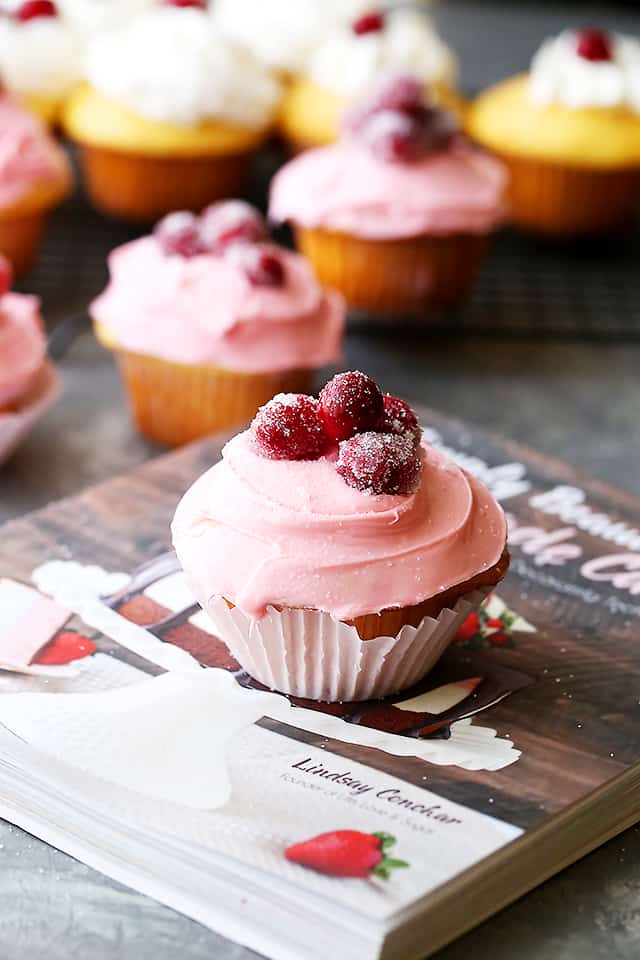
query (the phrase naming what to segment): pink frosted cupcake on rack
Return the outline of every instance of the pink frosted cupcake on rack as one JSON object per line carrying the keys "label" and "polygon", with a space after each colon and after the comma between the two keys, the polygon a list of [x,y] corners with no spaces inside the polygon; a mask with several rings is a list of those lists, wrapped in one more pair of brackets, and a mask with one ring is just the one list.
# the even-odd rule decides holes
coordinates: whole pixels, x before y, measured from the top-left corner
{"label": "pink frosted cupcake on rack", "polygon": [[504,513],[483,484],[422,441],[416,413],[401,399],[383,394],[373,380],[357,370],[335,376],[316,398],[298,394],[278,395],[261,408],[249,429],[233,438],[224,448],[221,461],[206,472],[184,495],[173,521],[173,542],[193,591],[237,661],[253,676],[271,689],[319,701],[352,701],[381,697],[415,684],[436,663],[469,613],[505,575],[509,564]]}
{"label": "pink frosted cupcake on rack", "polygon": [[11,268],[7,260],[0,256],[0,463],[4,462],[35,423],[55,399],[59,391],[59,377],[54,367],[47,359],[47,348],[38,297],[10,292]]}
{"label": "pink frosted cupcake on rack", "polygon": [[292,223],[300,250],[312,261],[320,281],[341,290],[351,307],[386,314],[420,314],[430,307],[455,304],[466,298],[485,253],[488,236],[503,220],[506,179],[502,164],[473,147],[461,135],[454,115],[427,102],[422,85],[409,75],[387,77],[371,95],[347,114],[341,138],[335,144],[303,153],[280,170],[272,183],[270,214],[274,221]]}
{"label": "pink frosted cupcake on rack", "polygon": [[0,250],[12,263],[16,275],[25,272],[31,265],[36,255],[49,211],[66,197],[72,187],[72,176],[70,163],[64,151],[51,136],[39,118],[31,114],[3,89],[0,81]]}
{"label": "pink frosted cupcake on rack", "polygon": [[306,259],[271,243],[261,214],[244,201],[225,201],[208,207],[199,217],[187,212],[172,213],[158,224],[152,234],[118,248],[109,256],[110,283],[90,307],[98,340],[116,354],[136,424],[142,433],[163,445],[174,446],[248,421],[260,406],[280,391],[311,390],[315,369],[340,360],[345,308],[341,295],[321,287]]}

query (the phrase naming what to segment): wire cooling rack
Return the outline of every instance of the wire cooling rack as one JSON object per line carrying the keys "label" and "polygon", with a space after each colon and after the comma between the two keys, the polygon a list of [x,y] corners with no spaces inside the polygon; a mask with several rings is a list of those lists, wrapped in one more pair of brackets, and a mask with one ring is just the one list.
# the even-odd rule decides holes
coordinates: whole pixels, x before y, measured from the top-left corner
{"label": "wire cooling rack", "polygon": [[[504,230],[495,239],[470,301],[461,308],[420,320],[406,321],[411,328],[421,328],[427,334],[539,336],[640,340],[640,232],[575,244],[543,243]],[[37,266],[20,286],[41,295],[48,324],[54,330],[59,354],[82,326],[88,303],[104,287],[107,277],[106,256],[113,247],[145,232],[145,228],[108,220],[90,209],[79,190],[68,202],[54,213]],[[268,176],[277,164],[273,154],[262,162],[252,182],[252,199],[264,205]],[[360,315],[349,318],[354,325],[377,324],[383,321]]]}

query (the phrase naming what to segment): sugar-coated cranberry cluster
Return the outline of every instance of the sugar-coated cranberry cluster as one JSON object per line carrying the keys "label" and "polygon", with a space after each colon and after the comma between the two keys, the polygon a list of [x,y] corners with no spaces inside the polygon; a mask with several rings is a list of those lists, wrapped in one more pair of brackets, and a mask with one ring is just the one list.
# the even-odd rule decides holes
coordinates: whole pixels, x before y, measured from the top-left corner
{"label": "sugar-coated cranberry cluster", "polygon": [[258,411],[251,428],[256,450],[268,459],[313,460],[330,451],[335,442],[339,444],[339,453],[335,468],[348,485],[370,494],[407,494],[413,492],[418,484],[421,464],[419,453],[421,432],[415,412],[407,403],[396,397],[383,394],[373,379],[358,371],[350,371],[335,376],[321,391],[318,400],[305,394],[279,394]]}
{"label": "sugar-coated cranberry cluster", "polygon": [[242,200],[231,200],[212,204],[198,216],[188,211],[179,211],[166,215],[154,228],[154,234],[164,253],[188,258],[203,254],[232,257],[245,272],[252,285],[279,287],[285,283],[285,272],[282,260],[272,245],[264,246],[269,237],[265,220],[257,209]]}
{"label": "sugar-coated cranberry cluster", "polygon": [[343,126],[346,132],[365,145],[380,159],[387,162],[410,163],[447,148],[459,133],[458,122],[453,114],[427,102],[424,86],[419,80],[409,75],[401,74],[385,77],[366,99],[358,103],[346,113]]}

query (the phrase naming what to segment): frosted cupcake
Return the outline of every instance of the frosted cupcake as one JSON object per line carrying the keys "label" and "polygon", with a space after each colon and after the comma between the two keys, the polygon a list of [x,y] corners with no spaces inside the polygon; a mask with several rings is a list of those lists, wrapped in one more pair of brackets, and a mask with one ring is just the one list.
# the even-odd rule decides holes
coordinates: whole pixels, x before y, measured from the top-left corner
{"label": "frosted cupcake", "polygon": [[511,78],[482,93],[469,113],[469,131],[476,141],[499,155],[510,171],[510,218],[519,227],[539,233],[561,236],[604,232],[624,227],[635,218],[640,184],[640,40],[590,29],[566,32],[544,43],[533,59],[530,73]]}
{"label": "frosted cupcake", "polygon": [[276,79],[246,51],[236,46],[217,29],[203,2],[166,0],[91,43],[86,58],[87,85],[77,91],[66,105],[63,119],[67,134],[78,143],[87,190],[94,204],[106,213],[127,218],[154,220],[173,209],[199,210],[210,201],[237,194],[244,180],[249,160],[268,135],[281,96]]}
{"label": "frosted cupcake", "polygon": [[259,407],[279,391],[310,390],[315,368],[340,360],[344,315],[343,298],[320,287],[305,259],[270,243],[261,214],[240,200],[210,206],[199,218],[186,212],[172,214],[159,223],[152,235],[117,248],[109,257],[110,284],[90,307],[99,341],[116,353],[136,424],[145,435],[164,445],[175,446],[249,420]]}
{"label": "frosted cupcake", "polygon": [[81,80],[81,46],[71,26],[62,19],[55,3],[50,0],[19,0],[0,13],[0,73],[8,90],[17,96],[49,123],[56,122],[62,103]]}
{"label": "frosted cupcake", "polygon": [[488,234],[502,221],[505,175],[501,165],[461,139],[454,116],[424,101],[422,87],[413,77],[399,76],[386,80],[347,115],[343,135],[336,144],[303,153],[280,170],[271,185],[270,216],[277,222],[289,221],[293,225],[299,249],[312,261],[321,282],[341,290],[351,307],[386,314],[422,314],[427,308],[460,302],[468,293],[485,252]]}
{"label": "frosted cupcake", "polygon": [[9,261],[0,256],[0,463],[5,461],[39,418],[54,400],[59,391],[59,378],[53,366],[47,361],[45,333],[37,297],[8,292],[12,276]]}
{"label": "frosted cupcake", "polygon": [[421,441],[415,412],[399,398],[383,396],[376,384],[360,372],[339,374],[322,390],[319,400],[299,395],[277,396],[260,410],[250,429],[232,439],[223,450],[222,460],[196,481],[180,502],[172,525],[174,545],[193,590],[235,658],[254,677],[272,689],[316,700],[349,701],[385,696],[418,682],[441,656],[467,615],[505,574],[508,564],[505,516],[484,485]]}
{"label": "frosted cupcake", "polygon": [[457,68],[455,57],[436,33],[428,19],[417,10],[399,9],[386,12],[381,8],[360,13],[349,22],[336,25],[308,58],[303,70],[288,86],[280,113],[280,130],[295,151],[332,143],[338,135],[343,115],[350,104],[367,96],[382,77],[391,72],[400,72],[411,74],[430,90],[435,100],[456,110],[462,110],[461,101],[454,91]]}
{"label": "frosted cupcake", "polygon": [[72,185],[71,169],[66,154],[50,135],[39,118],[29,112],[12,98],[0,91],[0,252],[10,260],[16,273],[21,274],[30,267],[36,255],[49,210],[70,192]]}

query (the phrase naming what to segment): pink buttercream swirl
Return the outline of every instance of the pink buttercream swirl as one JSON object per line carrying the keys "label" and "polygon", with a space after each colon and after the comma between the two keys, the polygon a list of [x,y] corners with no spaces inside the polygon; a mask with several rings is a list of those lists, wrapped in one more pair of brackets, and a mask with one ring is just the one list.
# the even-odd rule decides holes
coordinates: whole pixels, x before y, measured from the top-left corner
{"label": "pink buttercream swirl", "polygon": [[37,297],[12,293],[8,293],[0,298],[0,408],[13,404],[21,399],[29,390],[35,382],[45,360],[46,352],[46,341]]}
{"label": "pink buttercream swirl", "polygon": [[428,234],[485,233],[497,226],[504,217],[505,170],[501,164],[463,141],[457,141],[448,149],[430,154],[412,163],[387,162],[376,157],[372,151],[354,139],[344,138],[333,145],[305,152],[284,166],[272,181],[269,216],[276,222],[290,221],[312,229],[318,227],[375,239],[394,239]]}
{"label": "pink buttercream swirl", "polygon": [[109,257],[111,280],[105,291],[91,304],[91,315],[125,349],[180,363],[210,364],[244,372],[261,372],[314,368],[339,361],[344,323],[344,302],[338,293],[321,290],[308,264],[301,256],[273,247],[284,267],[285,284],[273,287],[253,285],[234,256],[198,255],[189,258],[165,255],[155,237],[146,237],[117,248]]}
{"label": "pink buttercream swirl", "polygon": [[0,206],[9,206],[20,201],[34,187],[71,179],[70,166],[65,153],[49,134],[42,122],[9,97],[0,94]]}
{"label": "pink buttercream swirl", "polygon": [[315,461],[268,460],[257,454],[248,431],[237,436],[225,446],[222,460],[197,480],[180,502],[172,525],[175,549],[199,601],[205,606],[218,595],[227,598],[253,619],[260,619],[271,604],[325,610],[336,619],[346,620],[392,607],[413,605],[462,583],[499,562],[507,540],[504,514],[485,486],[429,446],[421,446],[422,467],[420,485],[413,495],[373,495],[348,487],[335,470],[336,451]]}

